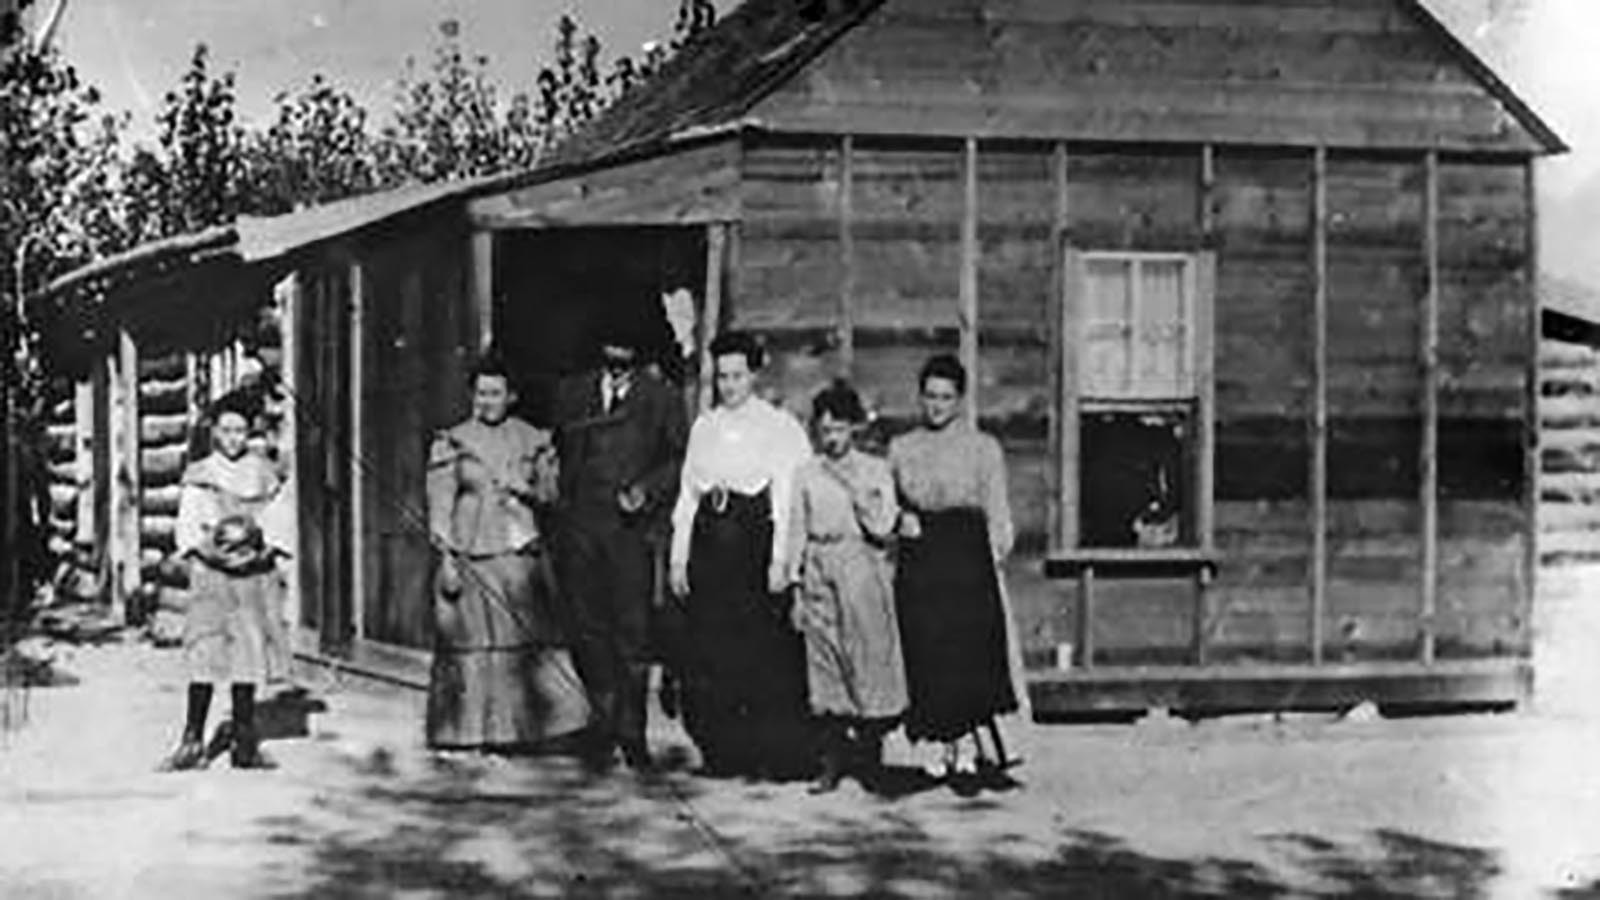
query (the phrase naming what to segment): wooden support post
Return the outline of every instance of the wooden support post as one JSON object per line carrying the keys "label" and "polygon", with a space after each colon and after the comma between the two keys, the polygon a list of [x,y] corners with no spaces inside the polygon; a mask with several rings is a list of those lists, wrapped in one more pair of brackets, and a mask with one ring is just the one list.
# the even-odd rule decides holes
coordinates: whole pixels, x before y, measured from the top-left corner
{"label": "wooden support post", "polygon": [[1420,654],[1423,663],[1432,664],[1436,654],[1437,597],[1439,566],[1438,455],[1439,383],[1438,319],[1440,302],[1438,221],[1439,217],[1438,153],[1430,150],[1425,157],[1424,242],[1426,291],[1422,311],[1420,359],[1422,370],[1422,435],[1420,451],[1421,557],[1419,623],[1422,635]]}
{"label": "wooden support post", "polygon": [[92,377],[75,383],[74,393],[75,446],[74,453],[74,479],[77,492],[74,543],[79,547],[91,547],[96,540],[94,474],[95,413],[95,392]]}
{"label": "wooden support post", "polygon": [[717,334],[722,314],[723,282],[726,266],[728,237],[731,226],[726,223],[713,223],[707,227],[707,242],[704,305],[700,321],[699,350],[699,384],[698,409],[710,409],[714,401],[714,360],[711,353],[711,343]]}
{"label": "wooden support post", "polygon": [[365,398],[366,384],[364,365],[368,292],[364,266],[358,261],[350,264],[349,273],[348,366],[348,393],[350,408],[350,435],[347,460],[349,485],[351,576],[351,636],[356,639],[364,638],[368,582],[368,552],[366,526],[368,500],[366,471],[363,463],[366,458],[365,431]]}
{"label": "wooden support post", "polygon": [[[1197,542],[1203,553],[1210,553],[1213,546],[1216,406],[1215,399],[1215,311],[1216,257],[1212,241],[1215,228],[1215,159],[1212,145],[1206,144],[1201,147],[1197,219],[1206,248],[1200,253],[1192,277],[1190,296],[1194,298],[1193,360],[1197,398],[1195,437],[1195,453],[1198,465],[1195,492]],[[1204,665],[1207,657],[1206,645],[1211,627],[1209,568],[1202,566],[1195,593],[1194,655],[1197,664]]]}
{"label": "wooden support post", "polygon": [[1526,530],[1518,621],[1519,653],[1532,653],[1533,617],[1540,560],[1539,536],[1540,476],[1542,461],[1539,414],[1540,382],[1539,351],[1542,323],[1542,302],[1540,288],[1540,250],[1536,160],[1531,158],[1524,163],[1524,202],[1527,210],[1524,266],[1527,313],[1525,357],[1527,364],[1525,379],[1523,500],[1525,512]]}
{"label": "wooden support post", "polygon": [[1070,349],[1076,345],[1076,335],[1066,329],[1067,283],[1070,276],[1066,248],[1070,217],[1068,194],[1068,150],[1065,143],[1056,143],[1052,156],[1052,175],[1054,187],[1054,212],[1051,234],[1051,257],[1054,271],[1047,303],[1048,316],[1050,392],[1052,400],[1048,408],[1048,424],[1050,488],[1054,502],[1049,504],[1049,525],[1052,544],[1060,549],[1074,549],[1077,544],[1076,484],[1078,431],[1075,353]]}
{"label": "wooden support post", "polygon": [[854,141],[852,135],[844,135],[840,140],[840,167],[837,185],[837,206],[840,261],[840,278],[837,332],[840,373],[847,378],[854,377],[854,329],[856,320],[855,299],[857,288],[857,269],[853,230]]}
{"label": "wooden support post", "polygon": [[307,549],[301,526],[301,506],[304,495],[300,490],[304,477],[302,462],[298,447],[302,403],[299,395],[300,375],[299,367],[303,352],[299,324],[302,308],[299,275],[292,272],[274,287],[274,297],[280,316],[282,383],[285,399],[279,442],[280,461],[285,459],[288,482],[284,489],[292,492],[289,515],[293,557],[282,566],[287,587],[284,616],[287,621],[292,646],[297,650],[311,650],[315,642],[305,640],[301,633],[303,594],[301,583],[301,560]]}
{"label": "wooden support post", "polygon": [[139,418],[139,387],[137,346],[130,332],[125,328],[119,330],[117,355],[113,364],[115,405],[112,416],[112,550],[110,556],[113,578],[111,594],[113,620],[126,623],[128,601],[136,593],[141,581]]}
{"label": "wooden support post", "polygon": [[1202,565],[1196,570],[1196,597],[1193,626],[1194,640],[1192,651],[1196,666],[1205,666],[1209,660],[1209,633],[1212,626],[1211,617],[1211,589],[1213,574],[1210,566]]}
{"label": "wooden support post", "polygon": [[959,324],[960,328],[960,358],[968,373],[968,388],[966,392],[966,409],[969,419],[976,424],[978,420],[980,405],[979,341],[978,270],[980,247],[978,241],[978,139],[970,136],[965,140],[963,170],[964,192],[963,215],[961,225],[960,290]]}
{"label": "wooden support post", "polygon": [[1328,532],[1328,357],[1327,346],[1328,316],[1327,229],[1328,217],[1327,182],[1327,150],[1318,146],[1313,155],[1312,207],[1313,331],[1312,340],[1313,408],[1310,426],[1311,462],[1310,476],[1312,545],[1310,600],[1311,657],[1314,664],[1323,663],[1329,543]]}
{"label": "wooden support post", "polygon": [[474,230],[470,238],[470,287],[474,310],[476,314],[476,342],[479,352],[487,352],[494,344],[494,260],[495,232],[491,230]]}
{"label": "wooden support post", "polygon": [[1090,669],[1094,667],[1095,648],[1094,643],[1095,571],[1093,565],[1085,565],[1080,573],[1079,584],[1078,613],[1076,627],[1077,659],[1076,663],[1079,668]]}

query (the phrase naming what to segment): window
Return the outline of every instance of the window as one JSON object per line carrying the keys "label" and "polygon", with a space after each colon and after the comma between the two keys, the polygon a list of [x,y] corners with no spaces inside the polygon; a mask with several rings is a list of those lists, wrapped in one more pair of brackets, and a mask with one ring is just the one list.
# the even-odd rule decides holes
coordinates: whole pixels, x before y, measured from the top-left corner
{"label": "window", "polygon": [[1068,440],[1068,514],[1064,519],[1068,548],[1160,551],[1202,547],[1209,543],[1209,458],[1205,439],[1209,435],[1210,257],[1184,254],[1074,252],[1069,255],[1068,354],[1066,427],[1076,432]]}

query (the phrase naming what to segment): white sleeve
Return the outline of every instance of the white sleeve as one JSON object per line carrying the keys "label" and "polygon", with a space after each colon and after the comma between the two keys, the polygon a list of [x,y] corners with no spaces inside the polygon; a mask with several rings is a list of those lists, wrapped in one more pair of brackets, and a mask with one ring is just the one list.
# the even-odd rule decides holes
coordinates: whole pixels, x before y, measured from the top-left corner
{"label": "white sleeve", "polygon": [[186,483],[181,486],[179,505],[174,535],[177,555],[180,557],[202,546],[206,539],[206,528],[213,524],[217,516],[214,499],[210,489],[194,484]]}
{"label": "white sleeve", "polygon": [[772,562],[787,566],[788,534],[790,526],[790,507],[795,477],[799,468],[813,454],[810,440],[805,430],[790,412],[778,410],[782,421],[772,448],[775,468],[772,474],[772,511],[773,529]]}
{"label": "white sleeve", "polygon": [[705,482],[702,474],[704,470],[704,457],[710,437],[708,420],[702,415],[697,417],[690,431],[680,475],[680,486],[672,515],[672,533],[669,557],[671,565],[675,567],[686,566],[688,559],[693,523]]}

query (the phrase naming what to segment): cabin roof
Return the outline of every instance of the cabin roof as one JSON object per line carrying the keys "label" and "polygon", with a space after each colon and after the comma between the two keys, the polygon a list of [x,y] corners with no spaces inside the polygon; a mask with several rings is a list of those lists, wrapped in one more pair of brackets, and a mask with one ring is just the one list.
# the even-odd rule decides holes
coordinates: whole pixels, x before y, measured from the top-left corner
{"label": "cabin roof", "polygon": [[[887,0],[825,0],[826,12],[814,23],[800,16],[801,0],[747,0],[679,53],[658,76],[628,94],[555,149],[554,161],[570,163],[603,155],[618,147],[647,145],[684,130],[726,127],[737,122],[762,100],[797,77],[824,49],[871,17]],[[1556,132],[1421,0],[1395,0],[1529,133],[1545,153],[1563,153],[1569,149]],[[746,123],[759,128],[761,121]]]}
{"label": "cabin roof", "polygon": [[820,11],[814,21],[801,15],[802,0],[746,0],[679,51],[656,76],[629,92],[553,150],[552,161],[570,163],[606,154],[619,147],[648,145],[685,130],[726,127],[738,121],[753,105],[790,81],[833,42],[872,15],[886,0],[818,0],[810,4]]}
{"label": "cabin roof", "polygon": [[[351,198],[274,217],[241,217],[235,224],[151,242],[69,272],[40,291],[44,296],[81,289],[96,281],[134,277],[140,273],[229,254],[245,264],[267,260],[437,204],[552,181],[636,157],[650,156],[687,144],[763,127],[746,116],[760,101],[797,77],[818,55],[885,5],[890,0],[814,0],[820,14],[812,19],[801,15],[802,0],[746,0],[677,53],[655,77],[633,89],[556,147],[533,169],[478,178],[404,187]],[[1420,0],[1395,0],[1415,16],[1550,154],[1567,151],[1560,137]]]}

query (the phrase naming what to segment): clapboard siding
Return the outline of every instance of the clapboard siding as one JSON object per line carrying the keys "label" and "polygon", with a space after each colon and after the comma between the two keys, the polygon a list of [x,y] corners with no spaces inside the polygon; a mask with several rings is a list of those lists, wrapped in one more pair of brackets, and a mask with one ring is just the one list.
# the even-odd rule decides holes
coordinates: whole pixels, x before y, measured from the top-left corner
{"label": "clapboard siding", "polygon": [[1277,145],[1534,150],[1538,141],[1523,128],[1507,121],[1499,102],[1402,3],[1374,0],[1319,7],[1303,2],[1258,3],[1079,0],[889,0],[798,76],[755,107],[752,114],[775,128],[814,131],[1184,142],[1210,141]]}

